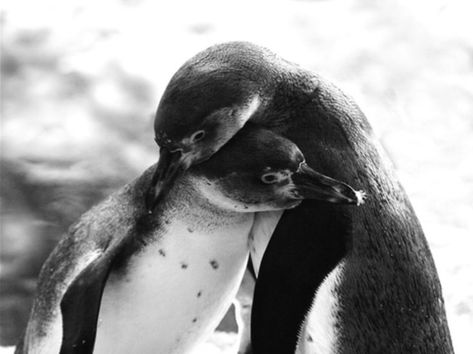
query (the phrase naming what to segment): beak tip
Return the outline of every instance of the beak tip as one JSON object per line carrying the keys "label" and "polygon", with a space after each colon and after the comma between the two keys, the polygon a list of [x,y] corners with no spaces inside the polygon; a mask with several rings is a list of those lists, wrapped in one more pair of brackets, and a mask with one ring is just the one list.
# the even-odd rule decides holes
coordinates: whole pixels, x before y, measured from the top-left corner
{"label": "beak tip", "polygon": [[357,207],[365,203],[367,196],[367,195],[364,191],[360,190],[358,191],[354,191],[356,199],[355,202]]}

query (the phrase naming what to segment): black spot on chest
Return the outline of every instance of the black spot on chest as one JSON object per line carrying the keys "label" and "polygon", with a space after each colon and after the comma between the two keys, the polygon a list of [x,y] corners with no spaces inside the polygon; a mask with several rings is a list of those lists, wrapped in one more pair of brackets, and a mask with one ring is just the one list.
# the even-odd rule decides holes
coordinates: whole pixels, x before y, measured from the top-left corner
{"label": "black spot on chest", "polygon": [[211,266],[214,270],[217,270],[219,267],[219,262],[218,264],[217,260],[213,259],[214,260],[210,260],[210,262],[209,262]]}

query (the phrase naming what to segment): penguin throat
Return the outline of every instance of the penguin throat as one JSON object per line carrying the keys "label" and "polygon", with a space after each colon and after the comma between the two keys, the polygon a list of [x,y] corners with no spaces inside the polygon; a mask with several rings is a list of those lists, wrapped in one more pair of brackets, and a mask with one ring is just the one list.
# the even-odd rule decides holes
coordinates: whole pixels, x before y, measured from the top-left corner
{"label": "penguin throat", "polygon": [[[179,179],[169,193],[162,208],[162,213],[164,218],[177,218],[181,220],[185,220],[189,227],[198,229],[212,227],[221,227],[222,225],[235,224],[246,222],[253,217],[253,213],[245,213],[225,206],[218,202],[219,200],[214,197],[221,193],[211,186],[207,185],[208,181],[186,174]],[[209,188],[202,188],[203,185]]]}

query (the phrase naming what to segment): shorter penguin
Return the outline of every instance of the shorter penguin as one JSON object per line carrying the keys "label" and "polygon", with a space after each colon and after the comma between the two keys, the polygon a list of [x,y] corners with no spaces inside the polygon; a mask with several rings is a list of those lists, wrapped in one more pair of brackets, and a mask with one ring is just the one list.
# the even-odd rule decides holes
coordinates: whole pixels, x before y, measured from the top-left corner
{"label": "shorter penguin", "polygon": [[[157,167],[150,168],[141,176],[86,213],[60,242],[43,266],[33,307],[24,338],[17,349],[17,353],[186,353],[213,331],[231,303],[238,289],[248,260],[248,236],[254,221],[255,212],[293,208],[305,198],[324,200],[340,203],[357,203],[357,193],[350,186],[322,175],[308,167],[300,150],[290,141],[264,129],[250,127],[243,129],[211,159],[193,167],[179,177],[165,198],[156,205],[153,213],[149,213],[144,201],[157,182],[152,173]],[[166,164],[166,156],[161,156],[160,164]],[[163,167],[158,165],[157,175]]]}

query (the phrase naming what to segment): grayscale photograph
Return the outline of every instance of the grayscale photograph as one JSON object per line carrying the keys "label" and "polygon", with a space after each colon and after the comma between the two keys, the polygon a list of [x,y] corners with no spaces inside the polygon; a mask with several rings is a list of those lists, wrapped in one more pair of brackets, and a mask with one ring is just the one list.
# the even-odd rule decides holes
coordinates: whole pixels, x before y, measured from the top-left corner
{"label": "grayscale photograph", "polygon": [[473,354],[473,22],[473,2],[466,0],[253,0],[100,0],[5,0],[0,7],[1,43],[0,180],[0,354]]}

